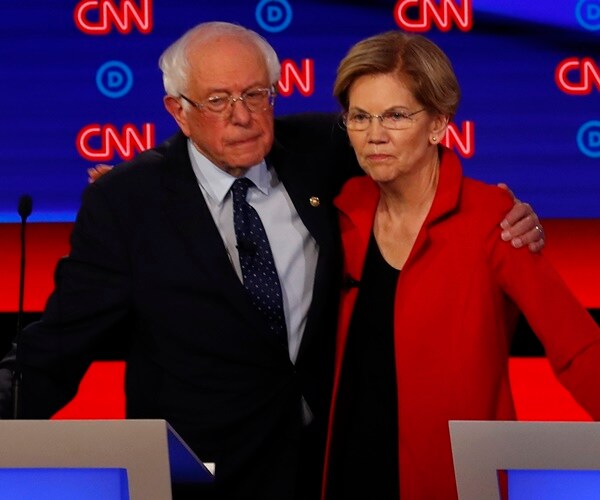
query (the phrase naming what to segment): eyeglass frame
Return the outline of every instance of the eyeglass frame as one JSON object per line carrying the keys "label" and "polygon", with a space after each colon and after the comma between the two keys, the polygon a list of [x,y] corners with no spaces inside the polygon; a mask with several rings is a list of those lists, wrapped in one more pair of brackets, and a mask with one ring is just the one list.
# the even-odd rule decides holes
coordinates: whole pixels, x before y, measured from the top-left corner
{"label": "eyeglass frame", "polygon": [[[212,113],[219,114],[225,113],[228,108],[228,104],[231,105],[231,110],[236,102],[242,102],[248,111],[252,113],[259,113],[265,111],[271,107],[273,107],[277,93],[275,87],[271,86],[272,87],[264,87],[248,89],[236,97],[229,95],[227,97],[213,96],[208,97],[204,103],[198,102],[191,99],[182,93],[179,93],[179,97],[183,99],[195,108],[200,110],[205,109]],[[244,95],[250,92],[266,92],[265,96],[268,100],[268,104],[264,108],[253,110],[248,104]],[[225,106],[220,110],[211,109],[209,106],[211,102],[210,98],[221,98],[225,99]]]}
{"label": "eyeglass frame", "polygon": [[[366,112],[361,111],[360,114],[365,114],[368,121],[368,123],[363,129],[357,128],[348,128],[347,121],[348,116],[350,112],[348,111],[344,113],[340,116],[341,124],[345,129],[353,131],[365,131],[371,126],[373,118],[377,118],[382,126],[388,130],[405,130],[411,127],[401,128],[394,128],[384,125],[384,119],[385,115],[391,113],[398,113],[398,111],[393,111],[389,110],[391,111],[386,111],[379,115],[375,114],[371,114]],[[426,111],[426,108],[422,108],[413,112],[404,114],[402,118],[409,118],[412,125],[413,121],[411,117],[423,111]]]}

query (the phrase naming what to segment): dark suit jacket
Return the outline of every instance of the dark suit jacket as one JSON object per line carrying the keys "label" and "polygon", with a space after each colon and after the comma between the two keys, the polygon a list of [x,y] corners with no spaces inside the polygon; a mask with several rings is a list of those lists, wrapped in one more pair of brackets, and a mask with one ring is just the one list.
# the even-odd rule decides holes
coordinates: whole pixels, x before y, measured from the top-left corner
{"label": "dark suit jacket", "polygon": [[[263,317],[255,310],[232,266],[193,173],[184,136],[180,132],[161,145],[114,169],[85,190],[71,239],[71,252],[57,267],[56,284],[41,321],[29,326],[22,335],[19,354],[23,368],[22,409],[23,418],[47,418],[74,395],[78,382],[101,346],[109,342],[123,350],[127,362],[126,381],[128,418],[166,418],[202,460],[216,463],[217,482],[229,498],[292,499],[304,447],[325,427],[330,385],[339,280],[341,268],[336,214],[332,202],[353,158],[343,134],[328,116],[308,115],[276,123],[276,143],[267,159],[277,171],[305,225],[318,244],[319,254],[313,298],[297,361],[293,366],[286,351],[269,333]],[[301,396],[305,398],[316,417],[309,428],[302,427]],[[312,195],[321,199],[318,208],[308,203]],[[311,457],[315,465],[321,457],[317,447]]]}

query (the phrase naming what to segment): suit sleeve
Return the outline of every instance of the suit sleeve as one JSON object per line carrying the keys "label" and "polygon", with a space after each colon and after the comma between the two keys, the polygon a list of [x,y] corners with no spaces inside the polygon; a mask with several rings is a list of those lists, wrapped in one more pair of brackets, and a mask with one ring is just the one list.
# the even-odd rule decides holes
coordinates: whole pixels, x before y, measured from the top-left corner
{"label": "suit sleeve", "polygon": [[127,344],[125,328],[130,303],[130,267],[123,229],[119,225],[119,215],[112,211],[108,202],[109,196],[95,183],[86,189],[71,238],[71,253],[59,261],[55,274],[55,288],[49,299],[40,321],[28,326],[23,332],[18,351],[18,359],[23,373],[22,394],[22,413],[24,418],[48,418],[75,395],[81,378],[107,339],[116,336],[118,343]]}

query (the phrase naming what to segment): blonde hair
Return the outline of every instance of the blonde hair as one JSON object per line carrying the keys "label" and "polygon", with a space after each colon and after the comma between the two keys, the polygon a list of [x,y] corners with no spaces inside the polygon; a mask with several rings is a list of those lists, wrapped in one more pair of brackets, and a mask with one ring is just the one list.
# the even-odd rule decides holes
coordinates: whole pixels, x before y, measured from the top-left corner
{"label": "blonde hair", "polygon": [[395,74],[405,82],[414,96],[428,111],[445,115],[451,118],[455,115],[460,99],[460,88],[450,60],[436,44],[421,35],[406,34],[400,31],[390,31],[370,37],[359,42],[352,47],[339,65],[333,93],[346,112],[349,106],[349,93],[354,82],[361,76],[377,74]]}

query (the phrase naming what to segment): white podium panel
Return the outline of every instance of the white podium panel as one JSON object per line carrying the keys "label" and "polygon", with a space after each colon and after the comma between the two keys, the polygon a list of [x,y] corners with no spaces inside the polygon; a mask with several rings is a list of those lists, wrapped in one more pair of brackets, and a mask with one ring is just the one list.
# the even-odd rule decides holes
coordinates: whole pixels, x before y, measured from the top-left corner
{"label": "white podium panel", "polygon": [[0,468],[14,470],[27,469],[27,474],[38,469],[45,474],[53,469],[73,470],[92,469],[125,469],[128,484],[129,498],[133,500],[145,500],[153,498],[168,499],[172,497],[171,482],[206,482],[212,480],[212,475],[165,420],[0,420],[0,441],[2,448],[0,455]]}
{"label": "white podium panel", "polygon": [[[544,471],[600,471],[600,422],[532,422],[502,421],[450,421],[449,424],[458,495],[460,500],[500,500],[498,471]],[[581,498],[574,490],[572,498]]]}

